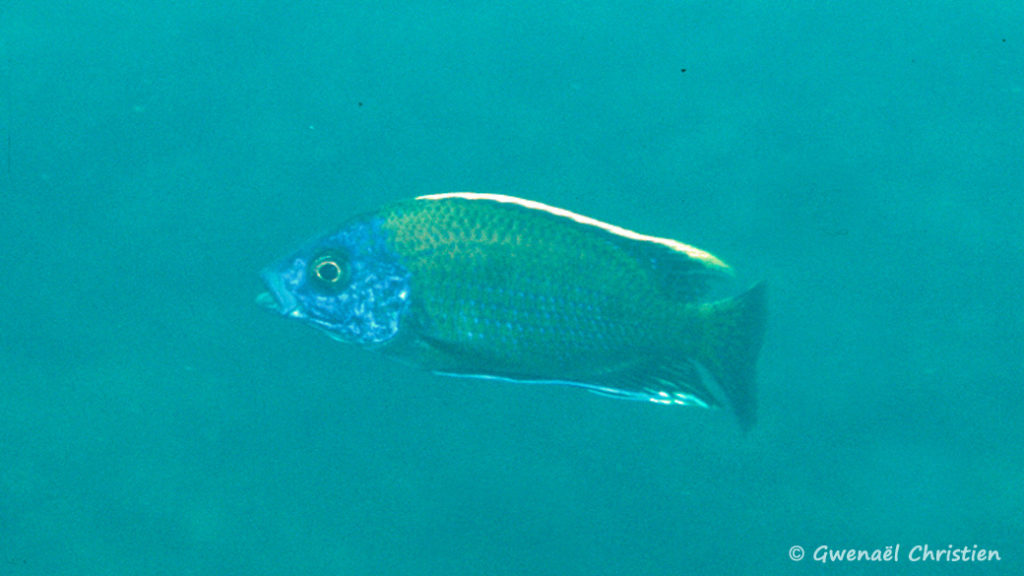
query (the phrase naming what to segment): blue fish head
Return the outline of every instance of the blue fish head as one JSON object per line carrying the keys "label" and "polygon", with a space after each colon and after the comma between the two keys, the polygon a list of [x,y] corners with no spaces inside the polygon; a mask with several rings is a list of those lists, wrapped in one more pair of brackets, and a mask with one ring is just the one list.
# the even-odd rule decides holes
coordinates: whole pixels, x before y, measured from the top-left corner
{"label": "blue fish head", "polygon": [[350,222],[337,231],[311,241],[293,254],[265,268],[260,274],[267,290],[256,299],[258,303],[286,317],[293,318],[321,329],[337,340],[370,346],[386,343],[397,334],[409,305],[410,275],[387,244],[387,236],[378,217],[368,216]]}

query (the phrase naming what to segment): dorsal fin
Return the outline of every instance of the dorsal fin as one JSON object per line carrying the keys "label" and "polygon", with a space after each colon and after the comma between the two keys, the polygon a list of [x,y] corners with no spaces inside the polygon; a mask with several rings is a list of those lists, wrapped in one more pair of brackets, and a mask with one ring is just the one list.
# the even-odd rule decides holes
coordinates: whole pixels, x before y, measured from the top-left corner
{"label": "dorsal fin", "polygon": [[732,270],[727,264],[711,254],[695,247],[675,240],[642,234],[567,210],[538,202],[507,195],[467,192],[452,192],[418,197],[417,200],[431,201],[453,199],[496,202],[546,214],[553,218],[568,219],[597,234],[652,268],[659,287],[673,299],[688,302],[698,299],[707,292],[709,280],[732,276]]}

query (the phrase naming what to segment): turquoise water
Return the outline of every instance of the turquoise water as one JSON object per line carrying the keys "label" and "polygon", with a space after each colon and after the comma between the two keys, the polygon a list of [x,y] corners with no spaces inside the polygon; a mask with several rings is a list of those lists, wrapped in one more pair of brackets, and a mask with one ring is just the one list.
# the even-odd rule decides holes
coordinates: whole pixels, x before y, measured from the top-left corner
{"label": "turquoise water", "polygon": [[[1016,2],[700,3],[227,3],[0,3],[0,242],[0,575],[297,574],[577,575],[782,574],[797,572],[1020,573],[1024,524],[1024,298],[1019,297],[1024,270],[1024,9]],[[770,325],[760,364],[759,424],[745,436],[728,413],[615,401],[581,391],[434,377],[274,317],[255,305],[259,269],[305,239],[386,202],[450,189],[515,194],[707,249],[739,270],[736,291],[763,277],[770,283]],[[875,550],[900,544],[899,564],[814,561],[818,548]],[[911,548],[999,550],[999,562],[912,562]],[[806,549],[803,561],[789,559],[793,545]]]}

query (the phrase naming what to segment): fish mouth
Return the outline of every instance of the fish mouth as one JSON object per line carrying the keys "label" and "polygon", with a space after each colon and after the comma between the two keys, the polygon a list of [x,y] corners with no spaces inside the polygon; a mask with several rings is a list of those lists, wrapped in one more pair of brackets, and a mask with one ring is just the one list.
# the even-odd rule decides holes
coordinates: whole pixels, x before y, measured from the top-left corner
{"label": "fish mouth", "polygon": [[261,271],[260,276],[268,290],[259,294],[256,298],[256,304],[267,309],[278,313],[282,315],[291,315],[298,307],[298,303],[294,296],[289,292],[285,286],[282,277],[271,269],[268,268]]}

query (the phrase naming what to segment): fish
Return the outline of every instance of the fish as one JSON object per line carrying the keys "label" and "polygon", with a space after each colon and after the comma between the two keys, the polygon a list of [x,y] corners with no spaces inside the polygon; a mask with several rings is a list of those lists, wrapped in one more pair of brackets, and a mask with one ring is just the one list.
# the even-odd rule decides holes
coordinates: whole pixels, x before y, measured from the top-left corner
{"label": "fish", "polygon": [[757,422],[756,365],[763,339],[767,314],[765,282],[759,282],[738,295],[713,300],[707,296],[713,282],[733,277],[733,269],[712,254],[675,240],[645,235],[543,203],[501,194],[450,192],[400,201],[351,219],[330,233],[316,238],[260,271],[266,290],[257,296],[258,305],[321,330],[337,341],[359,345],[440,375],[579,387],[604,396],[668,405],[731,409],[744,432]]}

